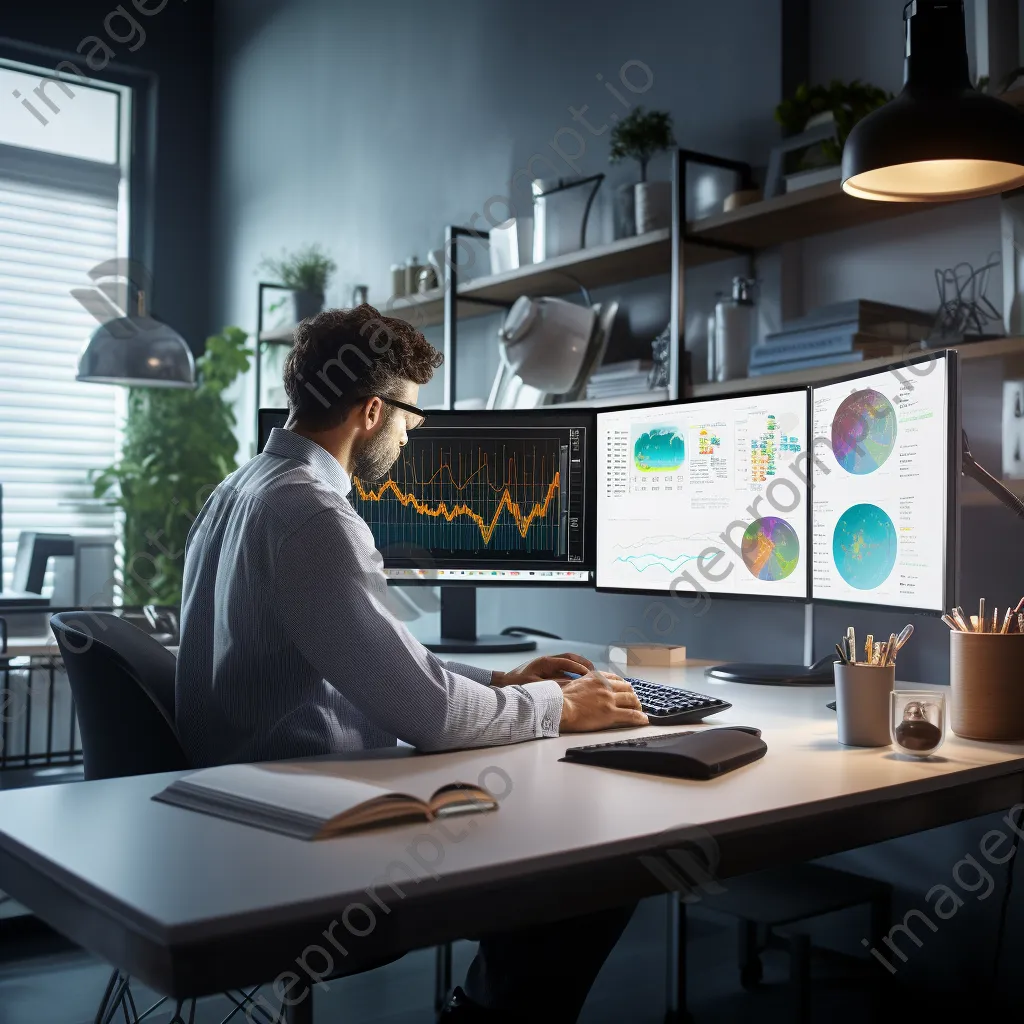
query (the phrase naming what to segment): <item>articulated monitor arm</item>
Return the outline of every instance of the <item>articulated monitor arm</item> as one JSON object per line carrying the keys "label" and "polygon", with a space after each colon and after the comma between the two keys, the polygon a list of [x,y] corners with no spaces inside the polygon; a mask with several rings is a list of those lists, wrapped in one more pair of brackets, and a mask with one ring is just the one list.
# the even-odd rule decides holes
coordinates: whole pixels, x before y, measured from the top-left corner
{"label": "articulated monitor arm", "polygon": [[1001,502],[1019,517],[1024,519],[1024,502],[1011,491],[1000,481],[991,475],[975,461],[970,451],[967,434],[962,432],[962,474],[971,477],[983,486]]}

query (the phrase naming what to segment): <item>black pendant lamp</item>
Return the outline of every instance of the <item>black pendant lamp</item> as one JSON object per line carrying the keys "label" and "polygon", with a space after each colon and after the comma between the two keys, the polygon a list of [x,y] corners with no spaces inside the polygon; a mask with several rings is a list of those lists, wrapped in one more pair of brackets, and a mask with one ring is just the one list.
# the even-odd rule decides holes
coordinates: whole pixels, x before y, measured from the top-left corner
{"label": "black pendant lamp", "polygon": [[146,309],[145,294],[141,290],[137,294],[137,313],[108,320],[94,331],[80,356],[76,381],[142,387],[195,389],[196,385],[194,360],[187,342],[171,327],[149,316]]}
{"label": "black pendant lamp", "polygon": [[905,202],[933,202],[959,200],[1000,193],[1024,184],[1024,114],[1002,100],[974,90],[969,79],[963,0],[913,0],[904,7],[906,34],[905,87],[897,98],[860,121],[848,135],[842,158],[843,189],[849,194],[864,199]]}

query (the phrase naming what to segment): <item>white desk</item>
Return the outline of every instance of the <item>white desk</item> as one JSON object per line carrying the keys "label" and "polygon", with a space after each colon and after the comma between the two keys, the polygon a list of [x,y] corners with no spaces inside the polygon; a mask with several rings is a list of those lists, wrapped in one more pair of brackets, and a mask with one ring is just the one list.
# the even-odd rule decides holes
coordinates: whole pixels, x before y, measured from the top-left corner
{"label": "white desk", "polygon": [[[164,775],[0,793],[0,887],[72,939],[159,990],[175,996],[199,995],[272,979],[346,913],[357,931],[369,925],[361,906],[374,910],[374,926],[361,938],[336,926],[347,950],[346,966],[492,928],[548,920],[664,891],[639,856],[677,848],[696,833],[714,838],[720,878],[831,853],[1006,808],[1020,799],[1024,745],[986,745],[949,737],[939,757],[924,762],[902,758],[887,749],[844,749],[837,744],[831,687],[800,689],[743,686],[708,681],[699,670],[644,670],[644,676],[718,694],[735,705],[711,723],[759,725],[769,748],[766,758],[710,783],[643,776],[558,762],[565,747],[594,741],[576,735],[492,749],[424,756],[401,751],[350,760],[351,775],[398,788],[474,779],[495,766],[512,782],[498,813],[439,825],[403,827],[310,844],[162,805],[149,799],[173,778]],[[401,894],[380,881],[387,865],[401,863],[394,876]],[[523,657],[491,656],[478,662],[506,668]],[[550,652],[572,645],[543,645]]]}

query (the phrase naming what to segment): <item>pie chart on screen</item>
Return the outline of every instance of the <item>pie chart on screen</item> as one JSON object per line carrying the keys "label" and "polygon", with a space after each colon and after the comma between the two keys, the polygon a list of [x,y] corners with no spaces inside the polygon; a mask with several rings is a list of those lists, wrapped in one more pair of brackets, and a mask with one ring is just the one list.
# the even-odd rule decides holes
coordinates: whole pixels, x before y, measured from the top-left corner
{"label": "pie chart on screen", "polygon": [[799,540],[791,525],[783,519],[776,517],[765,517],[752,522],[746,529],[741,540],[741,550],[743,561],[753,576],[762,581],[780,581],[790,576],[799,562]]}
{"label": "pie chart on screen", "polygon": [[844,581],[856,590],[875,590],[887,580],[895,565],[897,554],[897,534],[893,522],[884,510],[873,504],[865,503],[851,506],[839,517],[833,534],[833,557],[837,570]]}
{"label": "pie chart on screen", "polygon": [[853,475],[866,475],[874,472],[884,464],[895,448],[897,431],[896,413],[890,401],[881,393],[871,388],[851,393],[839,406],[832,421],[831,437],[833,454],[841,467]]}

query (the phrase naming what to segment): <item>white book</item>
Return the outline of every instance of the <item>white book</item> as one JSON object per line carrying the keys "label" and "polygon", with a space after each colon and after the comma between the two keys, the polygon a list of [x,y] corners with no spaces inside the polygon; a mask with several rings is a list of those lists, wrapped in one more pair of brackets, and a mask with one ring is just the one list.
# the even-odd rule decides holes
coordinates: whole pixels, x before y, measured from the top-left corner
{"label": "white book", "polygon": [[425,800],[405,793],[398,793],[341,775],[344,762],[314,759],[308,761],[226,765],[201,770],[178,779],[152,799],[173,805],[308,840],[326,838],[375,827],[495,810],[498,802],[483,787],[456,782],[442,787]]}

